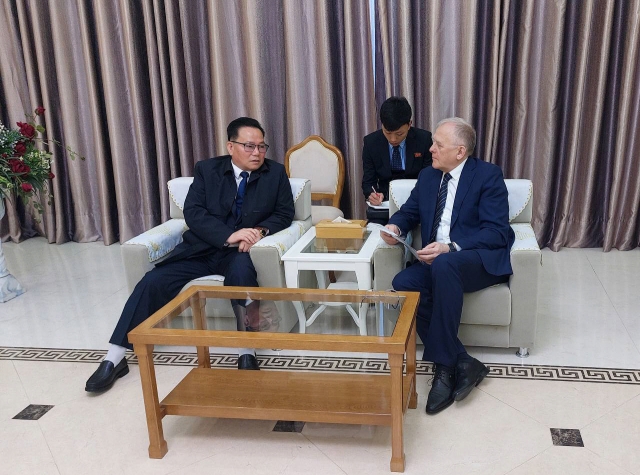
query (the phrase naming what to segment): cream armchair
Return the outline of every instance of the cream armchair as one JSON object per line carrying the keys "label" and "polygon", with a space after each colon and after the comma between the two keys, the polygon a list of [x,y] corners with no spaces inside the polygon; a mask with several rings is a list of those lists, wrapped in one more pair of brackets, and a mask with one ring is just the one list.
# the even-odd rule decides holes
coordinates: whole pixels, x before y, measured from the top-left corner
{"label": "cream armchair", "polygon": [[[169,180],[168,185],[170,200],[170,220],[143,233],[129,240],[122,245],[122,254],[127,285],[130,292],[144,275],[171,252],[182,240],[182,235],[187,229],[183,214],[183,206],[189,188],[193,180],[192,176]],[[257,272],[258,284],[263,287],[286,287],[283,264],[281,260],[282,255],[311,227],[311,186],[308,179],[290,178],[295,209],[294,220],[289,228],[262,239],[251,248],[250,255]],[[204,313],[215,320],[209,322],[209,328],[236,330],[236,326],[234,315],[229,302],[208,302]],[[191,281],[185,288],[195,284],[219,286],[224,284],[224,277],[219,275],[210,275]],[[281,311],[281,331],[290,331],[297,322],[297,315],[290,311]],[[214,318],[216,317],[234,317],[234,318]]]}
{"label": "cream armchair", "polygon": [[[533,347],[535,338],[537,317],[538,280],[541,263],[541,252],[530,223],[532,214],[532,184],[530,180],[516,179],[505,179],[509,195],[509,217],[511,226],[515,233],[515,240],[510,253],[513,272],[508,283],[493,286],[477,292],[465,294],[459,336],[463,344],[472,346],[509,347],[519,347],[517,354],[522,357],[528,356],[529,348]],[[374,273],[374,287],[377,291],[390,289],[393,278],[404,266],[406,260],[404,250],[401,245],[390,246],[383,243],[376,250],[373,257]],[[408,198],[417,180],[397,180],[390,183],[390,217],[394,214]],[[422,248],[420,229],[419,225],[410,235],[414,249]]]}

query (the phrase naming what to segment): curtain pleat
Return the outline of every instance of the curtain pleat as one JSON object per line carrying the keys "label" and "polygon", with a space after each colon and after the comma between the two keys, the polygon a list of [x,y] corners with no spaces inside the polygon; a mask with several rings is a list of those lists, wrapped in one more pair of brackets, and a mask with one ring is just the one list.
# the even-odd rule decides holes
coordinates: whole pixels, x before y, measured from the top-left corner
{"label": "curtain pleat", "polygon": [[[0,0],[0,71],[0,120],[10,126],[41,104],[47,109],[43,121],[48,137],[58,139],[64,147],[54,147],[53,204],[46,207],[40,223],[32,218],[33,209],[25,209],[20,202],[7,202],[7,217],[0,225],[0,237],[18,241],[41,234],[51,242],[103,240],[107,244],[128,239],[168,219],[169,207],[166,181],[177,176],[190,176],[197,161],[226,153],[226,126],[238,116],[252,116],[262,122],[270,148],[268,157],[282,163],[287,149],[312,134],[319,134],[344,151],[348,179],[343,194],[343,208],[349,216],[364,216],[364,202],[357,191],[362,174],[360,151],[362,137],[376,126],[367,3],[355,0],[340,2],[250,0],[170,1],[155,0],[94,2],[90,0],[70,2],[35,2],[27,0]],[[69,161],[64,146],[77,150],[86,160]]]}
{"label": "curtain pleat", "polygon": [[[640,67],[638,63],[640,39],[640,2],[616,1],[547,1],[525,2],[514,0],[475,2],[436,1],[432,2],[377,0],[378,22],[376,36],[380,36],[381,46],[376,49],[376,71],[383,71],[383,77],[376,76],[376,98],[380,102],[382,89],[386,95],[404,95],[412,102],[416,126],[430,129],[441,119],[454,115],[469,119],[478,131],[476,155],[501,167],[507,178],[530,178],[534,184],[533,224],[539,243],[554,250],[564,247],[594,247],[630,249],[639,246],[640,159],[637,153],[640,127]],[[414,41],[405,40],[410,33]]]}

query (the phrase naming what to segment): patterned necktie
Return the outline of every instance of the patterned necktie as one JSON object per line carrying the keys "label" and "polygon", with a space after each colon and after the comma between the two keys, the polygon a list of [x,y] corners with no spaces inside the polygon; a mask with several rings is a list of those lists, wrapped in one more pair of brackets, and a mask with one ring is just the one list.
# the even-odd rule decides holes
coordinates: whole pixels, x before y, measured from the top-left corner
{"label": "patterned necktie", "polygon": [[446,173],[443,178],[439,191],[438,195],[435,215],[429,243],[431,243],[435,241],[438,229],[440,222],[445,206],[447,197],[448,187],[448,181],[452,178],[450,174]]}
{"label": "patterned necktie", "polygon": [[241,214],[242,207],[249,173],[245,171],[241,171],[240,175],[242,179],[238,187],[236,201],[236,218],[240,218]]}
{"label": "patterned necktie", "polygon": [[394,146],[393,149],[392,154],[392,158],[391,167],[393,172],[403,171],[402,162],[400,152],[400,147],[398,146]]}

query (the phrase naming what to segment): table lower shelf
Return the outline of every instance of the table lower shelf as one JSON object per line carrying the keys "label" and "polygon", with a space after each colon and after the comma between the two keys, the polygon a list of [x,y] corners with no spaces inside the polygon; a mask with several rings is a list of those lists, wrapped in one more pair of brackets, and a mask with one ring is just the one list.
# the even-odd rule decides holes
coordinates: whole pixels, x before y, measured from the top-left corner
{"label": "table lower shelf", "polygon": [[[271,420],[293,420],[297,421],[381,425],[391,425],[391,375],[376,375],[267,371],[248,371],[200,368],[194,368],[167,396],[160,404],[164,415],[186,415],[212,417]],[[402,409],[406,411],[411,390],[411,376],[403,376]]]}

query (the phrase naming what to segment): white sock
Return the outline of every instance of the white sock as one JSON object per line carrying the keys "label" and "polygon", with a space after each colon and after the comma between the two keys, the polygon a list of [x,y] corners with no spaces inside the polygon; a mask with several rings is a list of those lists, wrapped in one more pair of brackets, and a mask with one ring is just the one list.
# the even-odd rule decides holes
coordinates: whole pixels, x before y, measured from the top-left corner
{"label": "white sock", "polygon": [[124,357],[126,352],[126,348],[113,344],[109,344],[109,348],[105,360],[111,361],[116,367]]}
{"label": "white sock", "polygon": [[254,355],[255,357],[255,349],[243,348],[239,348],[238,351],[238,355],[241,356],[245,355],[246,354]]}

